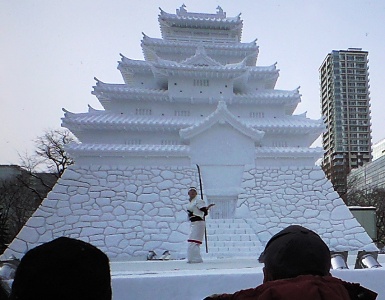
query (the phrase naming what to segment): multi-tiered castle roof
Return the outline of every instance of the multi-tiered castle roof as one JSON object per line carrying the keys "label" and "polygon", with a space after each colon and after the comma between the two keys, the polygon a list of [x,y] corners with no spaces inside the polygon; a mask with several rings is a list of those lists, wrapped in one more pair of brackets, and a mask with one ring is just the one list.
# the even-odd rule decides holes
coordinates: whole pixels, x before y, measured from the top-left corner
{"label": "multi-tiered castle roof", "polygon": [[80,140],[82,144],[72,145],[68,149],[78,162],[91,157],[95,159],[112,158],[127,161],[131,157],[150,156],[165,159],[178,156],[187,158],[191,155],[190,140],[192,135],[185,132],[203,132],[199,128],[214,124],[212,120],[224,122],[242,134],[252,139],[254,143],[256,157],[307,157],[315,161],[321,154],[321,150],[308,148],[324,129],[322,120],[313,120],[306,118],[306,114],[292,115],[302,99],[298,89],[288,90],[278,90],[274,88],[280,73],[275,64],[263,66],[256,66],[259,49],[255,40],[247,43],[241,42],[243,23],[240,16],[230,17],[218,6],[216,14],[194,13],[187,11],[184,5],[173,14],[160,10],[159,21],[162,38],[153,38],[144,34],[141,44],[145,60],[133,60],[122,55],[118,66],[123,78],[124,84],[115,84],[105,83],[97,79],[93,93],[98,99],[105,110],[97,110],[90,107],[88,112],[76,114],[65,110],[63,125],[72,131]]}

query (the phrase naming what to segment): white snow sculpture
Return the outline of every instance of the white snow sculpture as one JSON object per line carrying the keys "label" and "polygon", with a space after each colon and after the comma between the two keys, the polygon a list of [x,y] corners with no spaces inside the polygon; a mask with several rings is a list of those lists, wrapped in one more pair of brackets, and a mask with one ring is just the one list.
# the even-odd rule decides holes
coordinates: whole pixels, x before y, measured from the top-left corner
{"label": "white snow sculpture", "polygon": [[195,163],[201,166],[206,201],[217,203],[208,219],[210,255],[219,257],[228,256],[257,256],[270,236],[289,224],[300,224],[318,232],[333,251],[377,251],[370,238],[349,211],[315,162],[322,154],[322,149],[309,147],[324,129],[322,120],[310,120],[305,114],[292,115],[302,97],[297,89],[287,91],[274,89],[280,73],[274,64],[267,66],[256,66],[259,49],[255,42],[241,43],[243,22],[239,16],[229,18],[219,6],[216,14],[190,13],[183,5],[174,15],[160,10],[159,21],[162,38],[152,38],[143,34],[142,47],[145,60],[131,60],[122,55],[118,68],[124,80],[124,84],[110,84],[97,80],[93,93],[103,106],[104,110],[89,109],[87,113],[72,113],[66,110],[61,124],[72,131],[82,143],[68,146],[68,151],[75,160],[75,165],[68,169],[42,204],[1,257],[6,258],[13,254],[18,258],[34,246],[60,236],[78,238],[94,244],[114,259],[145,257],[150,249],[161,253],[168,249],[173,257],[184,257],[188,228],[185,210],[187,188],[198,183]]}

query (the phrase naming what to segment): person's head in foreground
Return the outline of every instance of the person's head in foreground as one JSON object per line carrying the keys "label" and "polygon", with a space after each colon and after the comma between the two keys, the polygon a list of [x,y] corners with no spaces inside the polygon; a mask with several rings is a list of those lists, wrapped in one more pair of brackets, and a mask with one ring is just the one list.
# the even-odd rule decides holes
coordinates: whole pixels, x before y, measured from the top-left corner
{"label": "person's head in foreground", "polygon": [[64,237],[60,237],[50,242],[41,245],[27,252],[20,262],[15,274],[10,297],[11,300],[43,300],[47,299],[54,300],[96,300],[111,300],[112,296],[109,260],[107,256],[100,250],[92,245],[82,241]]}
{"label": "person's head in foreground", "polygon": [[264,278],[263,283],[255,288],[241,290],[232,294],[215,294],[205,298],[205,300],[301,300],[315,299],[326,300],[372,300],[376,299],[377,294],[357,284],[343,281],[337,278],[332,277],[330,273],[331,261],[331,257],[329,249],[318,234],[308,229],[298,225],[291,225],[274,235],[269,241],[259,259],[260,262],[264,263]]}
{"label": "person's head in foreground", "polygon": [[318,234],[308,229],[298,225],[291,225],[274,235],[269,241],[259,259],[260,262],[264,263],[264,282],[281,279],[296,277],[300,275],[314,275],[325,276],[329,274],[331,263],[331,258],[329,248],[323,241]]}

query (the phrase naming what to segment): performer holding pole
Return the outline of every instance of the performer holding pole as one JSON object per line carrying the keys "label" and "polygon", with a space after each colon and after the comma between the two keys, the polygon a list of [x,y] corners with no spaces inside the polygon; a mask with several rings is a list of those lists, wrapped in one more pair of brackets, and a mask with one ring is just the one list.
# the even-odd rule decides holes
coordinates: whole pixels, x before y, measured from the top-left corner
{"label": "performer holding pole", "polygon": [[214,203],[206,207],[204,200],[197,197],[197,189],[191,186],[188,192],[189,198],[189,203],[187,207],[188,216],[191,223],[190,228],[190,234],[188,240],[187,263],[199,263],[203,262],[200,252],[200,246],[202,243],[205,232],[205,217],[207,214],[210,207],[214,205]]}
{"label": "performer holding pole", "polygon": [[[198,164],[196,164],[198,172],[200,188],[201,199],[203,200],[203,191],[202,178],[200,168]],[[207,234],[206,223],[205,225],[204,231],[205,245],[206,253],[208,253],[208,241]],[[205,217],[208,213],[208,209],[215,204],[212,204],[208,206],[207,213],[206,212]],[[205,222],[205,218],[204,216],[204,220]]]}

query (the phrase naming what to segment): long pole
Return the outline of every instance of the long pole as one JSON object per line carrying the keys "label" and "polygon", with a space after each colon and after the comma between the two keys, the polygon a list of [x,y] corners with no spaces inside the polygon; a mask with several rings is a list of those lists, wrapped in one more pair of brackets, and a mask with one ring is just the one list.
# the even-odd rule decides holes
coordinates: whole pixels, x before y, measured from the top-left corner
{"label": "long pole", "polygon": [[[201,175],[200,168],[198,164],[196,164],[198,172],[200,188],[201,199],[203,200],[203,191]],[[206,253],[208,253],[208,241],[207,234],[206,223],[205,226],[204,235],[205,241],[205,245]],[[205,220],[205,217],[204,218]]]}

